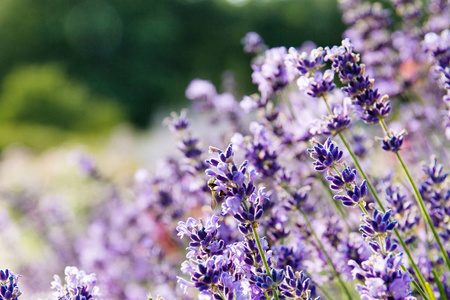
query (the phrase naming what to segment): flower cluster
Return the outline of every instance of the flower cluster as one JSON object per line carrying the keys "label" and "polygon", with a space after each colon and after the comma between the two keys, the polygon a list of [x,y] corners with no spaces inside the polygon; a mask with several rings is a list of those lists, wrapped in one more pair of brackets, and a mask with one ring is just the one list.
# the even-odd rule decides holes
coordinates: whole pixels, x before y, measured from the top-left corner
{"label": "flower cluster", "polygon": [[[450,121],[442,126],[440,115],[450,120],[447,108],[442,105],[442,96],[447,103],[450,83],[449,60],[450,5],[445,1],[393,0],[389,3],[360,0],[339,0],[345,22],[350,25],[340,46],[320,47],[307,42],[298,48],[277,47],[269,48],[258,34],[251,32],[243,38],[244,51],[255,56],[252,60],[253,80],[260,93],[244,96],[239,104],[232,76],[225,74],[221,90],[207,80],[195,79],[187,86],[186,95],[197,118],[188,119],[187,109],[173,114],[163,122],[175,136],[177,151],[158,163],[153,171],[136,167],[136,159],[124,166],[126,158],[121,151],[119,174],[111,174],[109,160],[106,167],[87,154],[72,156],[84,175],[81,179],[90,194],[56,195],[43,193],[41,172],[29,172],[27,178],[39,173],[38,179],[23,183],[23,169],[18,184],[7,185],[15,166],[30,165],[30,160],[16,162],[26,156],[5,152],[0,165],[1,196],[0,219],[5,256],[24,257],[23,241],[29,237],[45,245],[43,263],[18,262],[20,273],[33,280],[21,280],[21,291],[41,293],[42,280],[56,273],[55,266],[69,263],[78,266],[65,268],[66,283],[56,275],[52,284],[55,299],[85,300],[102,298],[115,300],[152,299],[149,290],[160,299],[241,300],[353,299],[380,300],[448,299],[450,288],[450,190],[446,162],[450,156],[444,137]],[[18,277],[6,269],[0,272],[0,299],[16,299],[22,294],[17,285]],[[418,163],[433,154],[431,162],[424,166]],[[95,274],[87,274],[79,269],[92,270],[101,280],[97,283]],[[373,140],[381,140],[381,150],[373,146]],[[380,129],[363,123],[380,124]]]}
{"label": "flower cluster", "polygon": [[337,191],[346,191],[346,195],[335,195],[333,199],[342,201],[343,205],[352,207],[356,205],[366,206],[364,200],[368,192],[367,184],[365,180],[359,185],[356,182],[356,170],[349,167],[345,167],[342,172],[339,172],[336,167],[343,166],[341,159],[343,155],[343,151],[341,151],[335,142],[334,143],[329,137],[324,145],[316,141],[313,141],[314,148],[308,149],[310,157],[314,159],[313,166],[314,164],[316,170],[322,172],[326,170],[328,175],[326,178],[330,183],[330,189]]}
{"label": "flower cluster", "polygon": [[0,300],[18,300],[19,296],[22,294],[17,284],[18,279],[19,277],[18,275],[14,275],[9,269],[4,269],[6,270],[0,270]]}
{"label": "flower cluster", "polygon": [[207,160],[207,163],[215,169],[207,169],[206,174],[212,178],[208,182],[216,202],[222,202],[222,214],[231,214],[239,223],[239,229],[243,235],[251,234],[251,226],[257,226],[257,221],[263,216],[264,210],[264,203],[268,198],[265,193],[264,188],[259,189],[258,193],[255,193],[256,188],[253,181],[257,178],[257,174],[255,170],[250,171],[248,175],[249,182],[245,183],[248,161],[243,162],[239,167],[234,163],[234,154],[231,143],[224,152],[216,148],[210,148],[212,152],[218,152],[218,159],[213,159]]}
{"label": "flower cluster", "polygon": [[100,287],[96,286],[97,282],[96,276],[94,273],[90,274],[86,274],[83,270],[78,270],[78,268],[71,266],[67,266],[65,269],[65,283],[63,286],[59,276],[55,274],[52,284],[52,289],[56,289],[55,295],[58,300],[87,300],[102,299],[98,288]]}
{"label": "flower cluster", "polygon": [[332,48],[327,48],[327,54],[325,59],[331,61],[333,70],[338,73],[342,83],[346,85],[342,89],[347,96],[351,98],[359,118],[363,120],[367,123],[378,123],[380,119],[386,118],[390,112],[391,108],[388,94],[381,96],[377,89],[373,87],[374,80],[365,75],[365,64],[359,64],[360,56],[352,52],[354,47],[347,38],[342,42],[342,46],[335,46]]}
{"label": "flower cluster", "polygon": [[408,273],[401,270],[401,265],[402,255],[395,256],[392,254],[385,256],[372,256],[369,260],[364,262],[360,265],[351,260],[350,263],[354,268],[352,272],[354,277],[364,283],[364,285],[358,284],[357,283],[356,288],[360,294],[362,299],[379,299],[412,300],[416,300],[416,298],[410,295],[409,286],[411,282],[411,278]]}
{"label": "flower cluster", "polygon": [[295,75],[290,68],[286,68],[284,61],[288,52],[285,47],[279,47],[277,48],[272,48],[265,51],[262,62],[257,62],[252,65],[253,72],[252,75],[253,83],[258,84],[258,89],[261,93],[261,97],[264,103],[276,92],[282,89],[294,79]]}

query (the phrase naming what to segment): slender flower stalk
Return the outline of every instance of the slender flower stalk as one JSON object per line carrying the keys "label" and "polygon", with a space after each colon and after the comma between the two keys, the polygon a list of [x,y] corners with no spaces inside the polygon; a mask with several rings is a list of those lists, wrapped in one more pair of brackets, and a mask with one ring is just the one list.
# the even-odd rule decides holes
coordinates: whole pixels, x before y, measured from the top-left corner
{"label": "slender flower stalk", "polygon": [[302,215],[310,231],[314,237],[318,244],[322,252],[325,256],[327,261],[339,282],[340,285],[346,294],[349,300],[353,299],[347,287],[341,277],[339,273],[333,263],[324,246],[320,239],[315,232],[314,229],[309,221],[308,217],[304,211],[300,208],[299,207],[299,211]]}
{"label": "slender flower stalk", "polygon": [[[374,80],[364,74],[365,70],[365,64],[359,64],[360,59],[358,54],[353,53],[353,46],[348,39],[345,39],[340,47],[334,47],[331,49],[327,48],[327,56],[324,58],[331,61],[333,69],[339,74],[339,78],[343,84],[348,85],[342,88],[343,92],[352,99],[352,102],[356,110],[358,117],[366,123],[381,123],[390,112],[390,101],[387,95],[381,96],[378,92],[378,90],[373,88],[373,84]],[[337,133],[344,144],[352,158],[358,170],[366,181],[369,189],[382,211],[386,211],[382,202],[378,196],[376,191],[345,138],[341,131]],[[404,248],[411,263],[423,287],[425,286],[426,281],[416,265],[403,240],[396,229],[395,234]],[[398,151],[404,136],[400,134],[398,137],[385,141],[384,146],[392,150]],[[331,112],[326,97],[323,98],[327,105],[329,111]]]}
{"label": "slender flower stalk", "polygon": [[[371,181],[366,174],[364,170],[361,166],[358,159],[352,150],[349,144],[342,133],[339,133],[339,137],[344,144],[351,157],[362,177],[366,180],[368,188],[383,212],[387,212],[383,205]],[[394,232],[398,240],[402,246],[415,273],[419,280],[422,287],[421,290],[426,290],[424,289],[426,281],[425,278],[420,270],[411,253],[409,249],[397,228],[395,228]]]}
{"label": "slender flower stalk", "polygon": [[441,282],[440,281],[439,277],[436,271],[433,269],[432,271],[434,279],[439,291],[440,297],[441,295],[441,300],[445,300],[449,299],[447,297],[444,289]]}
{"label": "slender flower stalk", "polygon": [[[341,174],[336,166],[344,165],[340,161],[342,157],[343,153],[339,150],[337,145],[329,138],[324,145],[313,141],[314,148],[308,149],[311,157],[315,160],[314,164],[316,170],[321,172],[326,171],[330,175],[326,178],[331,182],[330,188],[337,191],[347,190],[347,196],[338,195],[333,198],[336,200],[341,200],[345,206],[352,206],[359,205],[365,216],[365,225],[361,225],[360,231],[363,232],[363,236],[367,239],[375,233],[379,237],[379,241],[375,242],[368,242],[375,252],[381,252],[385,257],[388,253],[392,253],[396,249],[397,245],[391,242],[389,237],[385,238],[385,231],[393,231],[397,222],[389,222],[391,211],[388,211],[381,215],[376,209],[371,219],[366,209],[364,199],[367,195],[366,180],[359,187],[356,183],[356,170],[352,170],[347,167]],[[399,267],[407,274],[406,269],[399,263]],[[331,170],[335,171],[337,175],[332,175]],[[409,251],[403,243],[401,244],[406,248],[405,252]],[[414,282],[414,280],[411,275],[411,281]],[[364,290],[359,291],[364,293]]]}
{"label": "slender flower stalk", "polygon": [[[435,239],[439,246],[441,252],[448,268],[450,271],[450,259],[447,252],[444,247],[435,227],[433,223],[429,213],[425,206],[425,204],[417,186],[414,181],[406,165],[399,152],[400,149],[398,149],[394,152],[412,187],[414,192],[415,197],[420,208],[422,215],[429,226]],[[380,119],[379,123],[387,137],[391,139],[391,133],[388,131],[387,126],[384,120]]]}
{"label": "slender flower stalk", "polygon": [[[372,195],[383,212],[386,212],[386,210],[374,187],[369,178],[366,174],[364,170],[361,166],[357,157],[350,146],[342,132],[338,132],[339,137],[345,146],[353,161],[356,167],[366,182],[369,189]],[[403,248],[414,270],[414,271],[420,282],[421,286],[425,286],[426,281],[422,273],[418,267],[408,247],[401,236],[397,228],[395,228],[394,232],[396,236]],[[330,108],[327,100],[324,95],[323,99],[331,115],[331,108]],[[415,284],[415,287],[419,289],[422,294],[422,288],[421,288]],[[362,210],[366,210],[361,206]],[[412,282],[415,283],[415,281]]]}
{"label": "slender flower stalk", "polygon": [[[265,256],[264,251],[261,244],[260,239],[255,226],[252,225],[252,229],[253,235],[256,241],[259,252],[260,255],[264,264],[265,269],[267,273],[267,274],[271,274],[271,272]],[[273,291],[274,297],[276,300],[280,300],[279,299],[278,295],[275,289]]]}
{"label": "slender flower stalk", "polygon": [[[335,206],[337,210],[341,216],[343,220],[344,220],[346,225],[350,232],[350,227],[348,221],[344,212],[342,208],[337,201],[332,201],[332,202]],[[317,176],[318,178],[321,182],[324,188],[332,199],[333,199],[334,196],[331,190],[326,183],[324,178],[318,174]]]}

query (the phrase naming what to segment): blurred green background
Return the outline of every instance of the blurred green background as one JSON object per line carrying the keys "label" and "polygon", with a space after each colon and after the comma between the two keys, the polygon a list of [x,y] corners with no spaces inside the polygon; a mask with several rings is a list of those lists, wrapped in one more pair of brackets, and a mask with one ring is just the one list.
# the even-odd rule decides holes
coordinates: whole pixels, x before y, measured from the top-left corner
{"label": "blurred green background", "polygon": [[193,78],[209,79],[220,88],[223,72],[232,71],[238,83],[238,96],[256,91],[256,87],[251,82],[250,56],[242,52],[241,38],[249,31],[257,31],[269,46],[300,46],[304,41],[312,40],[319,45],[333,45],[339,43],[344,29],[335,0],[274,0],[270,1],[216,0],[203,1],[171,0],[96,0],[74,1],[34,0],[0,0],[0,149],[12,143],[24,144],[39,150],[70,139],[77,139],[86,142],[105,135],[117,124],[129,123],[138,130],[148,127],[156,112],[175,110],[190,104],[184,99],[184,89]]}

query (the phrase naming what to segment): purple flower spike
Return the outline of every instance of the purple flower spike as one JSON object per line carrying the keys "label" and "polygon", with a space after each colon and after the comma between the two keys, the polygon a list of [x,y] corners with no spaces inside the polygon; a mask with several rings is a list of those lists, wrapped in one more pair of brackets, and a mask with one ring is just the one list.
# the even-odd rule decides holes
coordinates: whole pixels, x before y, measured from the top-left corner
{"label": "purple flower spike", "polygon": [[352,273],[354,278],[362,281],[365,285],[359,284],[356,285],[356,290],[360,293],[361,299],[382,299],[405,300],[416,300],[416,298],[411,296],[410,285],[412,280],[410,276],[407,272],[402,271],[401,266],[402,254],[396,255],[391,254],[384,256],[377,254],[373,254],[368,260],[361,263],[360,265],[354,261],[350,261],[349,264],[353,268]]}
{"label": "purple flower spike", "polygon": [[186,90],[186,97],[191,100],[198,101],[211,101],[212,98],[217,95],[217,93],[216,89],[213,84],[209,81],[200,79],[194,79],[189,85]]}
{"label": "purple flower spike", "polygon": [[327,48],[326,60],[331,60],[333,70],[338,73],[341,81],[346,86],[341,89],[347,96],[351,98],[358,117],[367,123],[376,123],[387,117],[391,110],[389,98],[387,95],[382,96],[378,93],[377,89],[373,89],[374,79],[364,75],[365,71],[365,65],[359,63],[360,58],[358,54],[353,53],[353,46],[348,39],[345,39],[340,47]]}
{"label": "purple flower spike", "polygon": [[54,280],[52,283],[52,289],[56,289],[55,295],[61,300],[83,299],[98,300],[102,299],[99,291],[99,287],[97,285],[96,287],[97,281],[95,273],[87,274],[82,270],[79,270],[75,267],[67,266],[65,269],[65,278],[66,284],[62,285],[60,277],[58,275],[54,275]]}
{"label": "purple flower spike", "polygon": [[424,165],[423,169],[427,176],[431,180],[433,184],[438,184],[436,185],[443,183],[449,174],[448,172],[446,173],[442,173],[443,169],[443,168],[442,164],[437,164],[437,160],[434,156],[430,165]]}
{"label": "purple flower spike", "polygon": [[333,197],[335,198],[333,199],[342,201],[343,205],[350,207],[352,207],[365,202],[363,202],[365,197],[366,197],[368,192],[367,183],[365,179],[360,186],[356,185],[351,189],[347,190],[347,195],[337,195]]}
{"label": "purple flower spike", "polygon": [[[312,300],[310,288],[310,279],[305,276],[303,272],[294,272],[291,266],[286,266],[286,274],[285,281],[280,285],[281,295],[288,298],[310,300]],[[319,297],[314,300],[320,300],[320,297]]]}
{"label": "purple flower spike", "polygon": [[314,77],[309,77],[304,76],[300,77],[297,83],[301,90],[306,90],[306,94],[312,97],[319,98],[331,92],[337,86],[333,83],[334,77],[334,73],[330,70],[326,70],[324,74],[320,71],[316,72]]}
{"label": "purple flower spike", "polygon": [[324,60],[325,52],[323,48],[321,47],[312,50],[309,55],[306,52],[300,53],[294,48],[291,47],[288,54],[285,59],[285,63],[287,67],[293,69],[296,74],[301,75],[307,75],[321,69],[324,65]]}
{"label": "purple flower spike", "polygon": [[349,98],[345,98],[343,105],[339,105],[333,108],[333,114],[325,118],[326,122],[326,126],[329,131],[334,135],[335,135],[347,128],[349,128],[351,124],[350,114],[350,110],[351,102]]}
{"label": "purple flower spike", "polygon": [[313,165],[315,166],[315,170],[322,172],[322,171],[329,170],[336,164],[338,164],[344,153],[338,148],[337,144],[329,138],[328,139],[325,144],[318,143],[313,141],[315,144],[313,148],[308,149],[310,157],[314,159]]}
{"label": "purple flower spike", "polygon": [[245,36],[241,41],[244,46],[244,51],[247,53],[256,54],[260,53],[266,49],[267,47],[259,34],[255,32],[248,32]]}
{"label": "purple flower spike", "polygon": [[[240,230],[243,234],[247,234],[250,228],[249,225],[261,218],[264,212],[263,206],[264,201],[268,199],[264,192],[264,189],[260,189],[257,195],[255,192],[255,188],[253,181],[257,175],[254,170],[247,172],[248,161],[244,161],[239,167],[234,163],[234,154],[231,143],[225,152],[211,146],[212,152],[217,152],[219,156],[219,160],[213,159],[207,160],[206,163],[216,168],[216,170],[210,169],[206,170],[206,174],[211,177],[207,183],[218,203],[222,202],[222,215],[230,214],[238,221],[245,224],[238,224]],[[245,204],[241,203],[246,200]],[[248,177],[248,182],[245,181]]]}
{"label": "purple flower spike", "polygon": [[382,149],[386,151],[398,152],[400,150],[403,143],[404,137],[406,135],[406,131],[404,130],[397,134],[392,134],[390,138],[386,137],[382,142]]}
{"label": "purple flower spike", "polygon": [[253,83],[258,84],[258,89],[261,93],[261,97],[265,100],[269,99],[274,93],[280,90],[283,90],[285,86],[294,80],[295,75],[292,69],[286,68],[284,61],[287,54],[287,51],[285,47],[280,47],[276,48],[272,48],[265,51],[264,56],[264,60],[260,63],[252,65],[253,72],[252,77]]}
{"label": "purple flower spike", "polygon": [[18,278],[21,276],[15,275],[8,269],[4,269],[6,270],[0,270],[0,300],[18,300],[19,296],[22,294],[17,284]]}
{"label": "purple flower spike", "polygon": [[[384,238],[397,226],[397,221],[390,222],[390,218],[393,211],[389,210],[384,214],[378,211],[379,210],[374,210],[372,216],[367,215],[363,215],[362,222],[360,229],[364,238],[369,241],[377,241],[378,237]],[[391,240],[389,240],[388,248],[392,248]]]}
{"label": "purple flower spike", "polygon": [[344,187],[345,189],[345,185],[350,184],[354,182],[356,178],[356,170],[354,169],[350,169],[350,167],[346,167],[342,172],[341,176],[336,175],[332,176],[327,176],[329,177],[325,178],[331,182],[330,188],[334,190],[339,191],[343,190]]}

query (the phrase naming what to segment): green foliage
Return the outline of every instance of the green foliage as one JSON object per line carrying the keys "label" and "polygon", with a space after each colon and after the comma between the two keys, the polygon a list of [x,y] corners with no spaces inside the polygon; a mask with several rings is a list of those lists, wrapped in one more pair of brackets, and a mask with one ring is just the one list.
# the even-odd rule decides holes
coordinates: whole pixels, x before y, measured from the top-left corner
{"label": "green foliage", "polygon": [[334,0],[249,1],[245,5],[235,6],[224,0],[193,1],[183,0],[139,0],[133,1],[111,0],[56,1],[52,0],[2,0],[0,4],[0,34],[2,45],[0,49],[0,77],[6,76],[19,64],[43,64],[54,61],[63,62],[71,78],[76,78],[96,94],[112,98],[126,108],[128,119],[138,126],[146,126],[152,113],[162,106],[173,108],[177,105],[185,105],[184,90],[191,79],[198,77],[211,80],[220,87],[221,73],[229,68],[236,74],[241,94],[254,92],[256,88],[250,81],[250,56],[243,55],[240,40],[248,31],[258,31],[270,46],[287,45],[299,46],[306,40],[314,40],[321,45],[339,43],[343,26]]}
{"label": "green foliage", "polygon": [[[44,145],[52,144],[52,141],[63,139],[67,133],[86,132],[90,134],[107,130],[124,119],[117,104],[108,99],[94,95],[86,85],[77,82],[68,77],[64,69],[58,64],[46,64],[44,65],[30,65],[21,67],[14,70],[4,78],[1,89],[0,98],[0,130],[3,134],[0,139],[21,142],[29,141],[33,145],[37,136]],[[23,132],[19,135],[12,136],[8,134],[12,126],[19,129],[27,129],[28,133]],[[38,132],[42,130],[47,130],[48,136],[44,141]]]}

